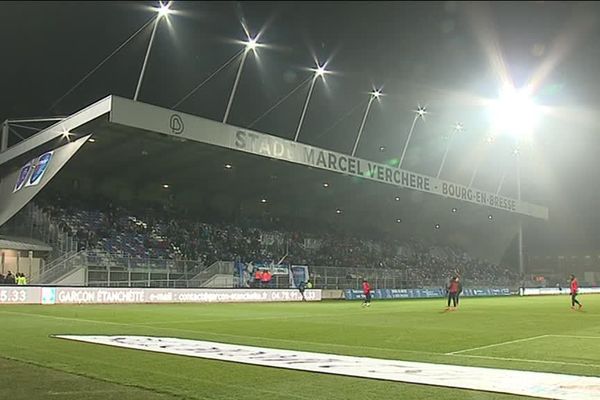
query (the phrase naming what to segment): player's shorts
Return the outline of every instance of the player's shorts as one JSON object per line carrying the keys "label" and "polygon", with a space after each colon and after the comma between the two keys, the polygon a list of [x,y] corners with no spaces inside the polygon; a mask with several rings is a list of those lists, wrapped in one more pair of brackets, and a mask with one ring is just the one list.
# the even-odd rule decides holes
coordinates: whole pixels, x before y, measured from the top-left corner
{"label": "player's shorts", "polygon": [[373,295],[369,292],[370,293],[365,294],[365,299],[369,301],[371,300],[372,296]]}

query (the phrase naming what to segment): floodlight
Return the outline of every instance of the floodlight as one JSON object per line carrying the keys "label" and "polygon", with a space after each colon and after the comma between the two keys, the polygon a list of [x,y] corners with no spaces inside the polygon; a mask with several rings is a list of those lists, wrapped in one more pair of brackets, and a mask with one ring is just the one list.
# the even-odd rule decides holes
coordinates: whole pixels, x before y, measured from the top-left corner
{"label": "floodlight", "polygon": [[254,38],[248,38],[250,39],[246,42],[245,42],[247,51],[248,50],[255,50],[258,46],[257,40]]}
{"label": "floodlight", "polygon": [[494,130],[499,134],[507,134],[519,139],[523,139],[532,134],[540,114],[537,106],[531,96],[531,91],[529,87],[518,89],[511,86],[506,86],[501,92],[498,100],[492,103],[491,112],[491,116]]}
{"label": "floodlight", "polygon": [[157,11],[159,18],[165,17],[171,13],[172,12],[170,9],[170,2],[164,3],[166,4],[161,3],[159,9],[158,7]]}

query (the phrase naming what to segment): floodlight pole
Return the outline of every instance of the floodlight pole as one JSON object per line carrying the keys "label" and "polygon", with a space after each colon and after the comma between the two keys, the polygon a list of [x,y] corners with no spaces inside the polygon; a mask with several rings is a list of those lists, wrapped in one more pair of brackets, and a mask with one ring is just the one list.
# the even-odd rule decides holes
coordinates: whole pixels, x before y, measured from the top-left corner
{"label": "floodlight pole", "polygon": [[445,165],[446,159],[454,137],[456,133],[460,131],[462,128],[462,124],[457,124],[453,131],[453,132],[448,140],[444,154],[439,168],[436,176],[439,180],[441,173]]}
{"label": "floodlight pole", "polygon": [[362,134],[372,103],[374,99],[379,95],[371,94],[370,98],[364,113],[358,133],[357,137],[355,141],[351,155],[355,157],[356,150]]}
{"label": "floodlight pole", "polygon": [[470,181],[468,187],[471,188],[474,182],[480,166],[481,162],[479,161],[471,176]]}
{"label": "floodlight pole", "polygon": [[[518,250],[519,272],[522,277],[524,273],[523,254],[523,235],[522,218],[519,214],[518,225]],[[520,203],[521,199],[521,182],[520,159],[520,154],[518,153],[516,154],[517,160],[516,159],[517,175],[517,198]]]}
{"label": "floodlight pole", "polygon": [[413,120],[412,125],[410,130],[406,141],[401,155],[399,163],[398,168],[401,168],[408,146],[414,131],[414,129],[418,120],[421,115],[421,114],[417,112]]}
{"label": "floodlight pole", "polygon": [[136,88],[133,100],[137,101],[141,87],[144,76],[145,71],[151,50],[155,36],[158,25],[162,17],[163,16],[159,13],[156,17],[149,42],[141,70]]}
{"label": "floodlight pole", "polygon": [[2,131],[0,139],[0,152],[3,152],[7,150],[8,146],[8,142],[9,128],[8,122],[7,120],[2,123]]}
{"label": "floodlight pole", "polygon": [[498,195],[500,194],[502,188],[507,175],[507,171],[505,169],[502,176],[496,191],[495,194]]}
{"label": "floodlight pole", "polygon": [[319,76],[320,75],[316,74],[315,75],[312,80],[309,89],[303,108],[297,128],[295,134],[294,138],[294,142],[297,142],[303,123],[308,107],[313,91],[314,87]]}
{"label": "floodlight pole", "polygon": [[232,89],[228,102],[224,116],[223,123],[227,123],[228,118],[233,102],[234,98],[241,76],[245,63],[248,54],[251,48],[246,47],[242,56],[241,60]]}

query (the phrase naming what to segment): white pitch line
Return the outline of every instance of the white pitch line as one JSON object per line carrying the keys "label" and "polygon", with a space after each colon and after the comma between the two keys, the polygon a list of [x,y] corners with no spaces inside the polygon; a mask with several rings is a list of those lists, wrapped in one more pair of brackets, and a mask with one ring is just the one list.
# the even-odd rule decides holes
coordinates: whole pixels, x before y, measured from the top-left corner
{"label": "white pitch line", "polygon": [[600,336],[588,336],[570,335],[558,335],[553,334],[549,335],[546,335],[552,337],[566,338],[585,339],[600,339]]}
{"label": "white pitch line", "polygon": [[517,343],[534,340],[542,338],[552,336],[550,335],[542,335],[538,336],[525,338],[509,341],[498,343],[482,346],[466,349],[445,353],[445,355],[454,355],[463,353],[468,352],[484,349],[501,346],[510,344]]}
{"label": "white pitch line", "polygon": [[516,358],[503,357],[485,356],[477,355],[457,354],[453,354],[453,356],[470,358],[485,359],[505,361],[511,361],[533,363],[550,364],[567,365],[576,366],[591,367],[600,368],[600,365],[595,364],[577,363],[559,361],[545,360],[536,360]]}

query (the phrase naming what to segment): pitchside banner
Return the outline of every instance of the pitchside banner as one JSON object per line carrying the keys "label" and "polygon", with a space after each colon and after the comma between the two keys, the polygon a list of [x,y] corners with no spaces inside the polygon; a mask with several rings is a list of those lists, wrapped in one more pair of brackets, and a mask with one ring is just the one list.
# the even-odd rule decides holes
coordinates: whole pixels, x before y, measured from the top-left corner
{"label": "pitchside banner", "polygon": [[[560,288],[554,287],[552,288],[520,288],[519,293],[522,296],[551,295],[570,295],[570,288]],[[600,287],[583,287],[578,290],[578,294],[596,294],[600,293]]]}
{"label": "pitchside banner", "polygon": [[[445,289],[437,288],[439,289],[377,289],[372,292],[374,299],[396,299],[419,298],[434,298],[445,297],[447,294]],[[464,289],[461,295],[466,297],[489,296],[506,296],[510,295],[510,290],[507,288],[482,288],[480,289]],[[351,300],[361,299],[365,297],[362,290],[347,289],[345,292],[345,300]]]}
{"label": "pitchside banner", "polygon": [[536,205],[432,177],[400,169],[394,166],[374,162],[253,131],[243,129],[198,117],[113,96],[110,122],[178,137],[276,159],[371,180],[382,183],[476,204],[543,219],[548,219],[548,208]]}
{"label": "pitchside banner", "polygon": [[[297,290],[224,289],[169,289],[147,288],[102,288],[58,287],[30,287],[9,286],[0,288],[0,304],[114,304],[157,303],[211,303],[234,302],[268,302],[301,301],[302,297]],[[307,301],[321,301],[321,290],[306,290],[305,295]]]}
{"label": "pitchside banner", "polygon": [[37,287],[21,286],[0,286],[0,305],[5,304],[41,304],[41,288]]}

